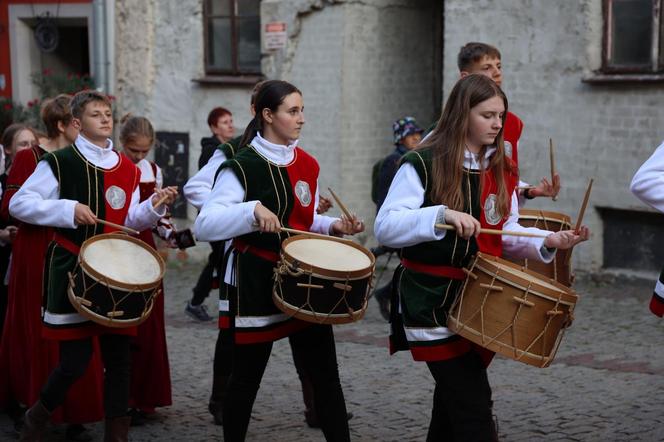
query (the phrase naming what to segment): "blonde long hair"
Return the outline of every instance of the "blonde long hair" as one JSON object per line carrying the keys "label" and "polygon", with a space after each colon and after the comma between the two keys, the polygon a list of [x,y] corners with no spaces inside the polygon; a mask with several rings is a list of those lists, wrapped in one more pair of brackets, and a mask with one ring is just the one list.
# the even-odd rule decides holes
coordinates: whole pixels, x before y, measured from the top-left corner
{"label": "blonde long hair", "polygon": [[[493,171],[498,189],[498,209],[503,218],[509,214],[511,195],[509,195],[505,178],[506,174],[517,173],[515,165],[505,156],[503,132],[508,106],[507,98],[501,88],[492,80],[482,74],[471,74],[459,80],[451,92],[440,118],[431,134],[418,148],[431,148],[433,153],[432,166],[432,181],[430,199],[437,204],[444,204],[453,210],[463,211],[470,201],[466,201],[462,189],[464,155],[469,128],[470,110],[481,102],[497,96],[503,100],[505,109],[502,119],[503,125],[495,141],[496,152],[491,158],[487,169]],[[478,158],[484,158],[488,146],[482,146]],[[482,175],[481,186],[484,186],[484,165],[481,161]]]}

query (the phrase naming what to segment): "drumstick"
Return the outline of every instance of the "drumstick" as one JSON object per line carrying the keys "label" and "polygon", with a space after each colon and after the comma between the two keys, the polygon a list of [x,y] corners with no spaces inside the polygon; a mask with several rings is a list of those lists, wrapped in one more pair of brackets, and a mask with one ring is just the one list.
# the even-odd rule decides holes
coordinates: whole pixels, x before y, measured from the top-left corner
{"label": "drumstick", "polygon": [[[163,197],[158,200],[156,204],[153,205],[154,209],[155,208],[159,206],[165,202],[168,198],[169,197],[168,195],[164,195]],[[169,186],[169,188],[175,188],[177,191],[177,186]]]}
{"label": "drumstick", "polygon": [[[484,233],[487,234],[499,235],[518,236],[525,237],[542,238],[546,238],[549,234],[542,234],[527,232],[511,231],[492,229],[480,228],[480,234]],[[457,230],[453,225],[445,224],[435,224],[435,228],[443,230]]]}
{"label": "drumstick", "polygon": [[[577,235],[582,225],[582,220],[584,216],[587,205],[592,187],[594,179],[595,178],[591,178],[588,185],[577,220],[577,222],[574,230]],[[565,261],[565,265],[567,265],[571,259],[573,248],[571,248],[567,254]]]}
{"label": "drumstick", "polygon": [[350,212],[330,187],[328,187],[328,190],[332,196],[339,206],[339,207],[347,218],[347,219],[352,221],[353,217]]}
{"label": "drumstick", "polygon": [[577,221],[575,228],[575,234],[578,234],[582,224],[582,222],[588,202],[592,187],[594,179],[595,178],[591,178],[588,185],[584,198],[580,211],[578,216]]}
{"label": "drumstick", "polygon": [[295,234],[299,234],[306,235],[314,237],[319,237],[324,239],[328,239],[331,237],[328,235],[318,234],[316,233],[305,231],[289,228],[282,227],[279,229],[283,232],[285,232]]}
{"label": "drumstick", "polygon": [[[550,160],[551,174],[552,186],[554,182],[554,177],[556,172],[555,168],[554,153],[554,148],[552,139],[550,137],[549,141],[550,149]],[[553,196],[552,198],[553,202],[557,200],[557,196]]]}
{"label": "drumstick", "polygon": [[139,231],[132,229],[128,227],[97,218],[96,221],[97,223],[107,225],[118,229],[130,234],[135,235],[139,235],[140,233]]}

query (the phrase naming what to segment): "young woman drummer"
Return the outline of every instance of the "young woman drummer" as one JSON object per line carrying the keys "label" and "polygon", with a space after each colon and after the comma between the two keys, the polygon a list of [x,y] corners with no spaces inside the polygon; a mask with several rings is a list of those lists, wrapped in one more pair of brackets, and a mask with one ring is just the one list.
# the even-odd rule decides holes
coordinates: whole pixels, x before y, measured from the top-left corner
{"label": "young woman drummer", "polygon": [[[375,234],[380,244],[402,249],[402,264],[395,274],[395,287],[399,290],[393,297],[391,351],[410,350],[415,360],[426,361],[435,382],[432,416],[427,440],[481,441],[496,440],[491,411],[491,390],[487,380],[486,366],[492,354],[446,329],[447,314],[462,285],[465,275],[461,270],[478,250],[498,257],[504,254],[548,261],[552,260],[556,248],[568,248],[588,238],[588,229],[584,226],[578,234],[572,231],[550,233],[545,239],[480,234],[481,228],[548,233],[542,230],[518,226],[517,170],[505,154],[502,130],[508,105],[504,93],[496,83],[483,75],[473,74],[460,80],[453,89],[434,131],[419,148],[406,154],[376,219]],[[435,227],[439,223],[453,224],[457,232],[440,230]]]}
{"label": "young woman drummer", "polygon": [[315,159],[296,145],[304,122],[302,93],[294,86],[284,81],[272,80],[264,83],[256,95],[256,115],[246,129],[241,146],[249,145],[220,166],[214,186],[195,223],[195,234],[199,240],[212,241],[233,238],[233,251],[226,269],[226,281],[229,285],[229,294],[220,302],[221,322],[225,323],[229,339],[234,344],[233,366],[223,407],[224,441],[241,441],[245,438],[254,401],[275,340],[289,336],[294,354],[298,354],[311,376],[321,428],[328,441],[349,441],[345,402],[339,378],[332,327],[328,325],[315,325],[292,318],[280,312],[272,302],[272,277],[281,242],[289,236],[279,230],[282,226],[326,234],[342,235],[362,232],[365,226],[356,220],[338,219],[316,214],[319,196],[317,183],[319,167]]}

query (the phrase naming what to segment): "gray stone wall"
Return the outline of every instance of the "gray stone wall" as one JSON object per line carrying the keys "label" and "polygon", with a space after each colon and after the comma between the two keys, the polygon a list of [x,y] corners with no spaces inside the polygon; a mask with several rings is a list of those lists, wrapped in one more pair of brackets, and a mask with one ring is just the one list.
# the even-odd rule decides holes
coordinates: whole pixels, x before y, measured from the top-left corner
{"label": "gray stone wall", "polygon": [[635,171],[663,140],[662,122],[664,118],[664,89],[661,84],[648,85],[620,84],[598,86],[583,83],[582,79],[601,65],[602,12],[600,0],[548,2],[516,0],[480,1],[446,0],[445,5],[445,20],[444,95],[448,94],[457,78],[456,56],[460,47],[467,41],[480,41],[494,44],[501,50],[504,72],[503,85],[510,101],[510,108],[526,123],[519,149],[520,165],[523,179],[531,183],[549,174],[548,139],[553,137],[557,154],[557,167],[561,175],[563,189],[557,202],[539,199],[529,203],[527,207],[544,208],[577,216],[589,177],[595,178],[591,201],[584,220],[593,230],[593,239],[575,249],[575,267],[594,271],[602,265],[602,224],[597,207],[647,210],[629,191],[629,184]]}

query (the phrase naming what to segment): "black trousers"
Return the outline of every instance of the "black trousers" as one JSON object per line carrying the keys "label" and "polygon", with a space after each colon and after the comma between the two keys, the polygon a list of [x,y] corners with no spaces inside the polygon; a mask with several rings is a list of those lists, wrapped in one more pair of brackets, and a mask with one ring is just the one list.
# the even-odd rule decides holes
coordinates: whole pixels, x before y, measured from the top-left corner
{"label": "black trousers", "polygon": [[[101,335],[99,339],[103,362],[105,370],[104,377],[104,409],[106,418],[116,418],[126,415],[128,406],[130,386],[130,337],[123,335],[111,335]],[[59,364],[50,375],[40,394],[40,398],[45,407],[51,412],[63,403],[67,392],[73,383],[84,375],[90,361],[93,350],[92,338],[85,339],[60,341],[60,359]]]}
{"label": "black trousers", "polygon": [[[213,365],[213,374],[212,391],[210,399],[210,407],[220,409],[225,399],[228,381],[232,372],[233,360],[233,345],[232,338],[229,340],[229,333],[223,330],[220,330],[216,341]],[[299,380],[300,379],[305,407],[305,416],[308,422],[318,422],[318,419],[315,408],[315,401],[311,377],[306,371],[306,362],[300,352],[292,352],[293,360]],[[293,345],[292,336],[289,340],[292,351]]]}
{"label": "black trousers", "polygon": [[190,303],[195,306],[202,304],[211,291],[215,268],[220,279],[224,279],[221,270],[221,264],[224,245],[224,241],[209,242],[212,249],[205,266],[202,270],[195,286],[193,289],[193,295]]}
{"label": "black trousers", "polygon": [[434,392],[432,416],[426,442],[451,441],[467,441],[480,442],[497,440],[492,415],[491,389],[489,385],[486,371],[478,354],[471,351],[462,356],[444,361],[427,362],[428,367],[436,382]]}
{"label": "black trousers", "polygon": [[[327,441],[350,441],[345,402],[339,378],[335,344],[331,325],[314,325],[290,336],[294,357],[302,367],[309,374],[316,399],[315,406],[321,427]],[[224,438],[226,442],[244,441],[249,423],[254,402],[273,346],[273,342],[233,346],[233,369],[227,386],[226,397],[223,404]]]}

